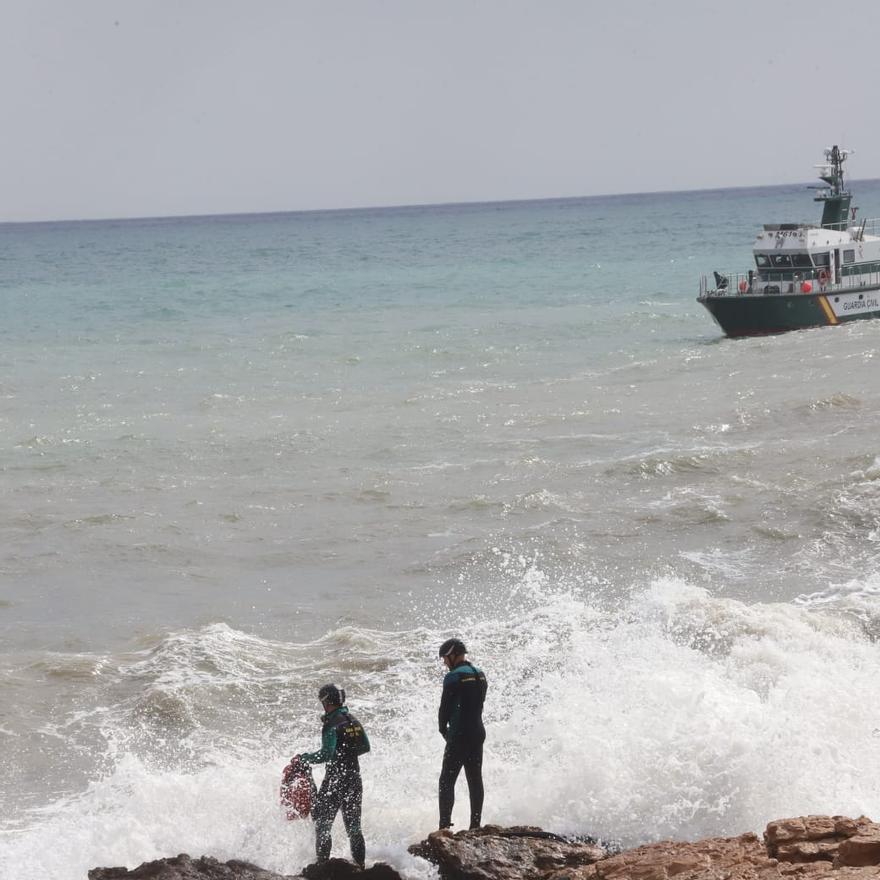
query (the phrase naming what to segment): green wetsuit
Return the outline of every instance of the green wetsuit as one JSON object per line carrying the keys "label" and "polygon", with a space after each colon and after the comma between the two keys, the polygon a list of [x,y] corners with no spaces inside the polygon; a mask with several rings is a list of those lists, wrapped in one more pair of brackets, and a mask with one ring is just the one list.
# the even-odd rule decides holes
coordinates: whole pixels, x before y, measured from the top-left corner
{"label": "green wetsuit", "polygon": [[450,828],[455,796],[455,784],[460,772],[464,768],[468,786],[470,805],[470,828],[480,828],[484,795],[482,772],[483,745],[486,733],[481,719],[487,690],[487,680],[482,670],[467,661],[462,661],[444,676],[442,696],[438,716],[439,731],[446,741],[439,783],[439,796],[440,828]]}
{"label": "green wetsuit", "polygon": [[313,814],[316,826],[316,851],[319,862],[329,859],[332,844],[331,829],[337,812],[341,810],[354,861],[363,867],[365,856],[365,844],[361,828],[362,786],[358,756],[370,752],[370,744],[365,729],[344,705],[323,716],[321,747],[317,752],[300,754],[301,760],[309,765],[326,763],[326,772],[317,797]]}

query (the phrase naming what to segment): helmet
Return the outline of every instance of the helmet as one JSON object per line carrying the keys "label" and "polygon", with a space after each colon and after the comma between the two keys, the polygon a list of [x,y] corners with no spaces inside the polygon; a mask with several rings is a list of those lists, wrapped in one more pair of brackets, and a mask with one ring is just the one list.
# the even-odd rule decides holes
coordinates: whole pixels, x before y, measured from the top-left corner
{"label": "helmet", "polygon": [[340,707],[345,701],[345,691],[340,689],[332,682],[321,687],[318,693],[318,697],[321,702],[329,702]]}
{"label": "helmet", "polygon": [[439,657],[443,658],[449,656],[463,654],[467,653],[467,649],[462,641],[458,639],[452,638],[443,642],[439,649]]}

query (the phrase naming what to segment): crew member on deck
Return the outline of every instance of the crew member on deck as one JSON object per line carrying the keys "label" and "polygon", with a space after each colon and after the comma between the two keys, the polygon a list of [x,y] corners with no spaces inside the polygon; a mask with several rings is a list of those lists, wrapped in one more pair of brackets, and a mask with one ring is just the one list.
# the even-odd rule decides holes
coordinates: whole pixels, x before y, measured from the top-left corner
{"label": "crew member on deck", "polygon": [[480,828],[484,794],[482,775],[482,759],[485,731],[482,720],[482,713],[487,687],[486,678],[482,671],[466,659],[466,648],[462,641],[450,638],[439,647],[439,654],[448,670],[444,678],[442,695],[438,715],[439,730],[446,742],[439,784],[439,825],[441,829],[451,827],[456,781],[463,766],[470,796],[470,829]]}
{"label": "crew member on deck", "polygon": [[370,751],[370,744],[365,730],[344,704],[346,692],[329,683],[319,690],[318,697],[324,709],[321,748],[313,753],[304,753],[298,757],[307,764],[326,763],[325,775],[318,794],[313,812],[316,830],[316,850],[318,863],[325,862],[329,859],[332,845],[331,828],[337,812],[341,810],[345,828],[349,837],[352,859],[363,868],[365,860],[365,843],[361,828],[362,786],[358,757]]}

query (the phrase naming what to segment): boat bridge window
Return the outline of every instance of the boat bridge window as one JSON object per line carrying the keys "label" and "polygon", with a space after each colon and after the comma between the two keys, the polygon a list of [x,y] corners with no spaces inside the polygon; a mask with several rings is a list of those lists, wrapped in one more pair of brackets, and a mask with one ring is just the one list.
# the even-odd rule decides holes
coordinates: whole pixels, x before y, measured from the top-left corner
{"label": "boat bridge window", "polygon": [[855,250],[843,250],[843,263],[851,263],[855,261]]}
{"label": "boat bridge window", "polygon": [[818,267],[830,267],[830,253],[825,252],[823,253],[816,253],[812,255],[814,265]]}
{"label": "boat bridge window", "polygon": [[813,265],[810,259],[810,255],[805,252],[803,253],[769,253],[771,254],[758,253],[754,254],[756,264],[759,269],[811,269]]}

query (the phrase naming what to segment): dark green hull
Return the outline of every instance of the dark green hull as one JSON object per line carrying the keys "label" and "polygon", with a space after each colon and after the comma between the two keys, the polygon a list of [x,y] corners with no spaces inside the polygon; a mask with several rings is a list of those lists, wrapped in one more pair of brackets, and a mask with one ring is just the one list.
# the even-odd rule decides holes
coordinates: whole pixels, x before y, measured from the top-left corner
{"label": "dark green hull", "polygon": [[[772,334],[807,328],[833,325],[854,320],[880,317],[880,303],[877,290],[841,295],[814,293],[755,295],[748,294],[738,295],[704,296],[697,299],[704,305],[727,336],[736,337]],[[860,301],[847,312],[840,299],[850,300],[857,295]]]}

